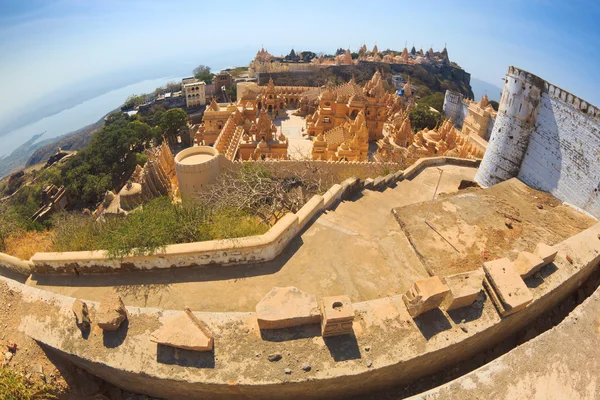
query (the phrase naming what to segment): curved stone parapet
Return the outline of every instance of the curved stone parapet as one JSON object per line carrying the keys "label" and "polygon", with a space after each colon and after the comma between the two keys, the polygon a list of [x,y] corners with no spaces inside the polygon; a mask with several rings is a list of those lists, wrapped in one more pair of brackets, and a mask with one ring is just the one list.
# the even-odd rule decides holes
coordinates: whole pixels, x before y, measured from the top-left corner
{"label": "curved stone parapet", "polygon": [[259,328],[256,313],[216,313],[194,312],[195,316],[209,327],[215,339],[213,351],[201,353],[174,349],[153,343],[151,334],[182,311],[127,307],[128,322],[114,332],[103,332],[93,323],[99,304],[88,301],[92,323],[90,335],[82,336],[71,310],[74,299],[44,291],[1,278],[0,284],[6,284],[23,303],[20,329],[33,339],[50,347],[91,373],[127,390],[164,398],[203,398],[222,399],[251,398],[272,399],[288,397],[298,399],[343,397],[382,389],[387,386],[405,384],[453,365],[490,347],[516,332],[550,309],[579,287],[597,267],[600,260],[600,223],[554,246],[558,253],[551,265],[541,275],[541,283],[529,282],[532,301],[518,311],[504,318],[500,315],[489,297],[478,306],[446,312],[440,309],[412,319],[400,295],[351,304],[356,313],[351,335],[323,338],[319,325],[305,325],[289,330],[270,331]]}
{"label": "curved stone parapet", "polygon": [[24,275],[28,276],[31,272],[33,267],[33,263],[28,260],[24,260],[4,253],[0,253],[0,268],[3,268],[11,272],[16,273],[20,275]]}

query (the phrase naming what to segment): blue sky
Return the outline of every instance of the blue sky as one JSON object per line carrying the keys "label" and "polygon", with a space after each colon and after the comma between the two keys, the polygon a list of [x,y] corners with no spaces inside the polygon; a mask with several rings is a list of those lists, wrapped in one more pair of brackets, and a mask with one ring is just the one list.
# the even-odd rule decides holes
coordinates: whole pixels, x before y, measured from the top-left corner
{"label": "blue sky", "polygon": [[447,43],[450,59],[458,63],[475,77],[499,86],[508,66],[513,65],[526,69],[596,105],[600,105],[600,4],[592,1],[525,1],[511,0],[500,2],[432,1],[237,1],[69,0],[0,0],[0,86],[4,95],[0,100],[0,122],[58,91],[69,92],[125,70],[148,71],[161,64],[161,73],[170,62],[173,73],[191,71],[195,65],[203,63],[219,68],[248,62],[262,45],[274,54],[287,53],[290,49],[332,52],[338,47],[349,47],[354,50],[365,42],[370,49],[375,43],[381,49],[411,46],[440,49]]}

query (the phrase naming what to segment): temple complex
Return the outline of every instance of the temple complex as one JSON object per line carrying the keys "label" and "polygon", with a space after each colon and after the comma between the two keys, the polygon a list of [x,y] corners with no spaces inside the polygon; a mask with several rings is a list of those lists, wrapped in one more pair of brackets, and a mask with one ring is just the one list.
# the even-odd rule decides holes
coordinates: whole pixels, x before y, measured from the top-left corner
{"label": "temple complex", "polygon": [[349,82],[338,86],[328,85],[323,89],[318,97],[318,106],[315,112],[306,117],[306,128],[309,136],[315,137],[356,118],[360,111],[363,111],[369,135],[369,140],[374,141],[383,137],[383,126],[389,117],[402,108],[403,104],[402,98],[386,91],[383,87],[381,74],[378,70],[373,76],[371,80],[361,87],[353,79]]}
{"label": "temple complex", "polygon": [[288,108],[297,108],[304,93],[314,90],[319,88],[300,86],[275,86],[274,81],[270,78],[268,84],[262,87],[252,82],[245,83],[242,87],[242,92],[238,96],[238,102],[246,107],[252,107],[259,111],[264,110],[271,113],[284,110]]}
{"label": "temple complex", "polygon": [[345,123],[327,131],[325,134],[320,133],[313,139],[312,160],[338,161],[367,161],[368,157],[368,142],[369,134],[364,113],[361,109],[354,120],[348,119]]}
{"label": "temple complex", "polygon": [[478,103],[474,102],[469,102],[468,109],[468,114],[464,120],[462,129],[462,133],[466,135],[470,135],[472,134],[481,138],[485,138],[488,130],[488,126],[490,119],[495,119],[497,113],[489,103],[487,94],[485,94]]}
{"label": "temple complex", "polygon": [[457,65],[449,60],[447,48],[445,47],[440,51],[434,51],[431,46],[426,52],[421,49],[418,52],[413,45],[410,52],[406,46],[402,51],[388,50],[380,51],[376,45],[369,51],[364,44],[358,51],[353,59],[353,54],[349,48],[342,52],[340,50],[336,55],[315,57],[309,62],[300,60],[297,56],[294,60],[283,56],[275,56],[271,54],[263,48],[259,50],[249,66],[248,72],[251,77],[261,73],[302,72],[313,71],[331,66],[340,65],[353,65],[363,62],[369,62],[393,64],[408,64]]}
{"label": "temple complex", "polygon": [[456,129],[450,120],[446,120],[436,129],[430,130],[426,128],[416,133],[413,132],[407,110],[396,114],[385,126],[385,137],[377,142],[378,148],[376,158],[382,161],[401,157],[405,159],[438,156],[458,157],[470,159],[482,157],[485,152],[485,146],[471,139],[470,135]]}
{"label": "temple complex", "polygon": [[[213,100],[206,110],[201,125],[192,127],[195,137],[195,143],[199,145],[213,145],[218,152],[225,155],[228,159],[233,160],[287,159],[288,140],[281,132],[276,136],[277,130],[273,123],[264,106],[258,107],[258,94],[248,89],[236,105],[232,104],[220,105]],[[259,101],[266,101],[271,94],[267,94],[267,98]],[[282,101],[284,97],[276,97]],[[266,109],[273,110],[272,106]],[[277,104],[278,108],[282,104]]]}

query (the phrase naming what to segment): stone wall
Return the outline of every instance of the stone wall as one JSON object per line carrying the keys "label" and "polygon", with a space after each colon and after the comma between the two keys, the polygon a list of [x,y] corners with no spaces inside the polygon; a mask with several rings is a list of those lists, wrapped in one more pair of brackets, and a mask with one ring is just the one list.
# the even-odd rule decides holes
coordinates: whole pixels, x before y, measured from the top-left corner
{"label": "stone wall", "polygon": [[[211,329],[215,337],[214,352],[200,353],[158,347],[150,341],[151,331],[182,311],[128,307],[128,326],[116,332],[99,333],[94,329],[89,337],[84,338],[75,323],[71,309],[74,299],[16,283],[0,277],[0,284],[7,284],[13,292],[25,298],[20,329],[33,339],[44,344],[88,371],[124,389],[163,398],[209,398],[213,399],[256,398],[266,399],[289,398],[299,399],[344,397],[379,390],[388,386],[405,384],[452,366],[489,348],[520,330],[575,291],[597,267],[600,260],[600,223],[554,246],[558,253],[553,263],[527,284],[533,299],[525,308],[507,317],[501,317],[493,305],[488,294],[481,307],[445,312],[433,312],[422,318],[412,319],[400,295],[351,304],[356,312],[352,336],[329,339],[317,334],[311,325],[287,332],[276,340],[269,340],[274,334],[260,330],[255,312],[221,313],[195,312]],[[312,370],[309,374],[296,367],[291,374],[284,374],[283,367],[298,357],[311,362]],[[277,363],[269,363],[267,354],[282,352],[284,360]],[[87,300],[88,307],[97,311],[98,304]]]}
{"label": "stone wall", "polygon": [[531,187],[549,192],[558,198],[588,212],[596,217],[600,217],[600,123],[561,100],[544,93],[542,97],[535,128],[530,138],[526,153],[520,169],[518,177]]}
{"label": "stone wall", "polygon": [[498,113],[492,132],[487,150],[476,176],[476,181],[486,187],[517,176],[533,188],[550,192],[556,197],[585,211],[597,218],[600,217],[600,156],[598,152],[600,145],[600,111],[586,102],[528,72],[509,66]]}
{"label": "stone wall", "polygon": [[29,275],[33,266],[32,262],[15,257],[9,255],[4,253],[0,253],[0,268],[16,274],[23,275]]}
{"label": "stone wall", "polygon": [[464,120],[468,114],[468,104],[464,102],[464,98],[462,94],[453,91],[447,90],[445,93],[443,108],[444,113],[451,119],[454,125],[457,129],[461,130],[463,125]]}
{"label": "stone wall", "polygon": [[409,168],[372,179],[368,178],[363,181],[357,178],[350,178],[339,184],[335,184],[322,196],[316,195],[301,209],[295,214],[289,213],[280,220],[263,235],[233,239],[168,245],[156,254],[144,256],[128,256],[118,259],[109,257],[105,251],[92,251],[35,253],[31,260],[33,264],[33,271],[40,274],[48,274],[57,273],[66,274],[97,273],[153,269],[161,269],[205,265],[231,265],[264,262],[274,259],[307,224],[317,215],[358,190],[367,189],[378,189],[399,180],[410,179],[418,174],[423,168],[447,164],[476,167],[480,161],[446,157],[420,159]]}
{"label": "stone wall", "polygon": [[[445,93],[443,108],[444,114],[450,118],[454,125],[458,130],[462,130],[464,119],[469,115],[469,105],[461,94],[453,91],[447,90]],[[489,141],[494,125],[495,119],[490,116],[488,119],[488,123],[486,133],[484,137],[485,141]]]}

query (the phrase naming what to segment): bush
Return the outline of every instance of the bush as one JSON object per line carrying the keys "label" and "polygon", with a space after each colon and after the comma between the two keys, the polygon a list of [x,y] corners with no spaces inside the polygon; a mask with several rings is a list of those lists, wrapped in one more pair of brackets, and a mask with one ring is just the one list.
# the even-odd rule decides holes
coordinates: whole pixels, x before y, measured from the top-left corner
{"label": "bush", "polygon": [[244,212],[227,209],[212,209],[207,206],[191,202],[180,204],[174,204],[169,197],[160,197],[147,203],[124,218],[114,217],[107,218],[102,222],[95,222],[92,218],[81,214],[67,213],[58,214],[54,222],[56,228],[55,251],[107,250],[111,257],[122,257],[129,254],[140,255],[152,254],[170,244],[233,238],[264,233],[269,227]]}
{"label": "bush", "polygon": [[433,94],[428,96],[423,97],[419,100],[419,104],[424,104],[429,106],[439,111],[440,113],[443,112],[444,94],[440,92],[437,92]]}
{"label": "bush", "polygon": [[414,109],[410,111],[409,116],[412,128],[415,133],[426,128],[430,129],[434,129],[440,123],[442,118],[442,114],[434,111],[430,110],[428,105],[424,104],[418,104]]}

